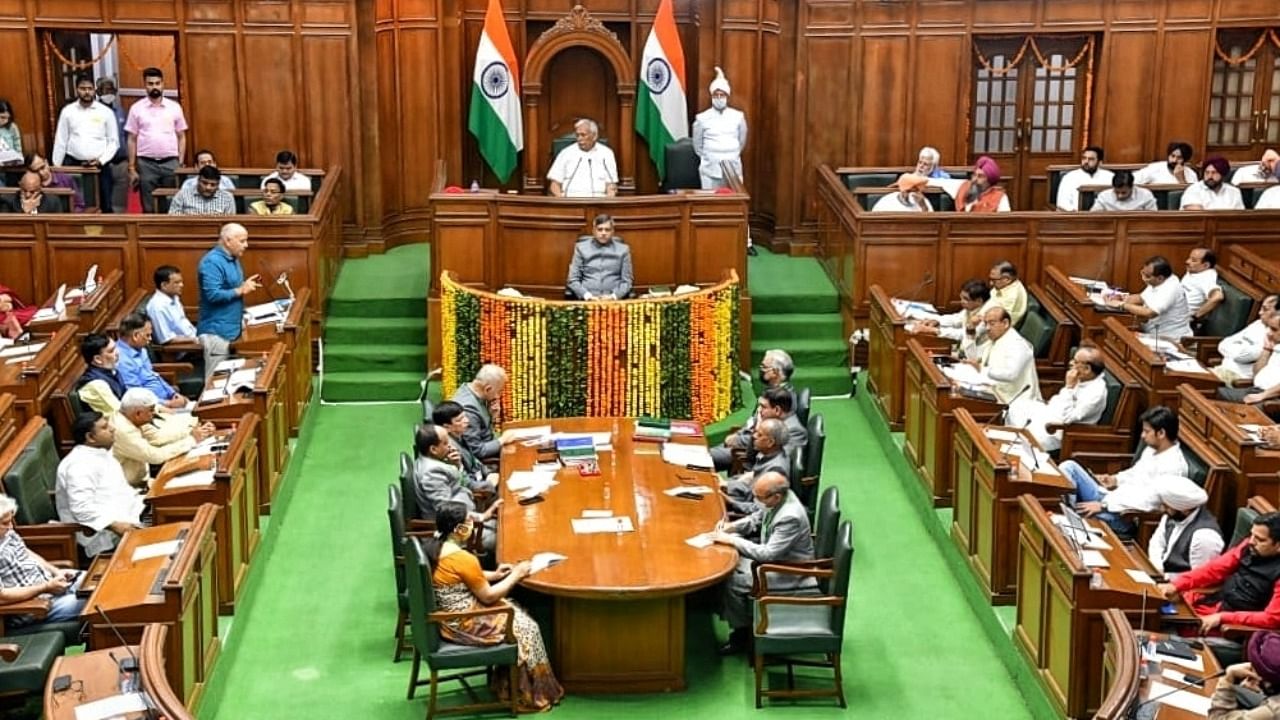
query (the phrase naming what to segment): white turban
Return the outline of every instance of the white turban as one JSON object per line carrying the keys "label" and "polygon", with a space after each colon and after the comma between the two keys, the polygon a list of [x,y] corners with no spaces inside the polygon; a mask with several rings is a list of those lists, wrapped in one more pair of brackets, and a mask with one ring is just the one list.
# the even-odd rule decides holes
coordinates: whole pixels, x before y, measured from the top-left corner
{"label": "white turban", "polygon": [[1191,480],[1185,477],[1174,475],[1167,475],[1156,478],[1157,494],[1161,504],[1180,512],[1189,512],[1204,505],[1208,499],[1206,491]]}
{"label": "white turban", "polygon": [[718,66],[714,68],[716,76],[710,84],[709,91],[713,94],[718,90],[722,91],[727,95],[731,95],[730,86],[722,69]]}

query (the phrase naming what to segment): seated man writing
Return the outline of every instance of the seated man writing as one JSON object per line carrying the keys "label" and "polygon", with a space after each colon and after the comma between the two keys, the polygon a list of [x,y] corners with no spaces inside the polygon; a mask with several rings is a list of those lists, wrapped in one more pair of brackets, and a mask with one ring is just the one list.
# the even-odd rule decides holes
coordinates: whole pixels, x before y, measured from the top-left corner
{"label": "seated man writing", "polygon": [[1280,553],[1280,513],[1266,513],[1253,520],[1249,537],[1224,554],[1200,567],[1181,574],[1170,582],[1158,585],[1159,592],[1171,601],[1181,595],[1201,618],[1201,632],[1208,633],[1225,624],[1243,625],[1266,629],[1280,628]]}
{"label": "seated man writing", "polygon": [[755,511],[758,507],[753,498],[752,489],[756,480],[768,473],[777,473],[785,477],[790,478],[790,465],[787,452],[787,433],[785,424],[777,418],[764,418],[758,422],[753,433],[754,461],[749,469],[737,477],[726,482],[723,489],[728,509],[737,514],[749,514]]}
{"label": "seated man writing", "polygon": [[926,314],[908,325],[906,329],[913,334],[941,336],[958,343],[960,352],[964,357],[973,358],[981,357],[988,339],[986,326],[983,322],[985,311],[997,305],[991,294],[991,287],[985,282],[976,278],[965,281],[960,292],[961,311],[943,315]]}
{"label": "seated man writing", "polygon": [[51,603],[45,617],[22,616],[6,618],[6,626],[13,628],[73,621],[78,618],[88,599],[76,596],[84,575],[77,570],[57,568],[29,549],[15,529],[16,501],[6,495],[0,495],[0,605],[23,602],[39,597],[48,597]]}
{"label": "seated man writing", "polygon": [[501,499],[496,500],[483,512],[478,512],[473,488],[459,466],[459,456],[450,443],[448,434],[444,428],[429,423],[420,426],[415,433],[414,491],[423,519],[434,520],[438,509],[448,502],[456,502],[464,504],[472,519],[483,524],[485,528],[481,541],[486,552],[491,552],[495,546],[497,523],[493,516],[502,503]]}
{"label": "seated man writing", "polygon": [[[766,351],[761,361],[758,373],[759,380],[766,391],[776,387],[784,389],[794,394],[794,389],[790,381],[795,368],[792,359],[786,351],[774,348]],[[727,436],[722,445],[710,449],[716,471],[728,471],[732,465],[732,449],[751,450],[755,427],[760,419],[760,407],[758,403],[756,411],[738,431]]]}
{"label": "seated man writing", "polygon": [[59,521],[85,526],[90,532],[77,532],[77,541],[90,558],[115,548],[122,536],[131,529],[142,526],[142,515],[145,508],[142,496],[126,481],[123,470],[111,452],[114,441],[114,429],[106,417],[96,412],[86,412],[77,417],[71,430],[76,446],[62,460],[57,469],[55,497]]}
{"label": "seated man writing", "polygon": [[629,248],[621,238],[614,235],[614,222],[611,216],[602,214],[596,216],[593,223],[593,236],[580,238],[575,247],[566,283],[568,290],[576,298],[582,300],[605,299],[624,299],[630,295],[633,282],[632,262]]}
{"label": "seated man writing", "polygon": [[1148,557],[1155,569],[1169,579],[1173,579],[1182,573],[1201,567],[1219,556],[1223,549],[1224,543],[1217,520],[1205,506],[1208,496],[1205,490],[1186,477],[1169,476],[1160,483],[1157,493],[1163,514],[1148,544]]}
{"label": "seated man writing", "polygon": [[[814,548],[809,519],[803,504],[790,489],[787,477],[782,473],[768,472],[756,479],[753,488],[754,499],[760,508],[750,515],[730,524],[718,526],[711,538],[716,542],[734,547],[739,552],[739,561],[734,571],[721,588],[721,617],[732,627],[728,642],[720,648],[721,655],[745,651],[751,633],[754,563],[781,563],[814,560]],[[772,573],[767,579],[770,593],[797,593],[816,588],[816,579]],[[752,542],[746,538],[758,536],[760,542]]]}
{"label": "seated man writing", "polygon": [[1040,394],[1033,347],[1012,328],[1012,321],[1009,312],[1004,307],[992,307],[983,315],[990,341],[980,360],[964,360],[963,362],[977,369],[985,380],[989,381],[992,392],[1000,403],[1007,403],[1019,395],[1039,400]]}
{"label": "seated man writing", "polygon": [[1060,450],[1063,432],[1060,428],[1050,433],[1048,425],[1097,424],[1106,408],[1107,388],[1103,375],[1105,368],[1101,352],[1097,348],[1085,347],[1077,350],[1067,370],[1063,387],[1046,403],[1024,396],[1009,406],[1006,421],[1009,426],[1027,427],[1041,447],[1047,451]]}
{"label": "seated man writing", "polygon": [[207,422],[200,424],[190,414],[158,414],[155,409],[159,399],[147,388],[129,388],[121,399],[120,410],[110,418],[115,436],[112,453],[120,464],[128,483],[135,488],[146,489],[151,479],[150,466],[158,466],[189,451],[196,445],[215,433],[214,425]]}
{"label": "seated man writing", "polygon": [[1165,406],[1155,406],[1142,414],[1141,438],[1144,448],[1138,460],[1133,466],[1114,475],[1100,474],[1095,476],[1074,460],[1068,460],[1058,465],[1063,475],[1075,485],[1079,508],[1084,515],[1104,520],[1121,538],[1133,538],[1137,529],[1123,513],[1155,511],[1160,505],[1160,488],[1169,476],[1188,477],[1188,465],[1178,442],[1179,422],[1176,414]]}
{"label": "seated man writing", "polygon": [[1190,312],[1186,295],[1177,276],[1173,274],[1169,261],[1162,256],[1153,256],[1145,261],[1140,273],[1146,288],[1139,294],[1129,294],[1121,298],[1107,299],[1107,305],[1129,312],[1144,321],[1141,328],[1144,333],[1161,338],[1176,340],[1193,334],[1190,324]]}

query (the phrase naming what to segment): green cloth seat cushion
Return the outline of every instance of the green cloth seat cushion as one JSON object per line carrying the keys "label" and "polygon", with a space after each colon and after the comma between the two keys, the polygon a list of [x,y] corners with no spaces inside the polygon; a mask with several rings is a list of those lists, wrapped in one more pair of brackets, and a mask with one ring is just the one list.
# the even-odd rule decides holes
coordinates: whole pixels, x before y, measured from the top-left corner
{"label": "green cloth seat cushion", "polygon": [[[840,652],[841,637],[832,630],[832,605],[797,605],[769,604],[767,608],[769,622],[766,633],[755,633],[756,652],[768,655],[798,653],[827,653]],[[757,603],[754,610],[756,625],[760,620],[761,608]]]}
{"label": "green cloth seat cushion", "polygon": [[0,661],[0,694],[9,694],[22,692],[37,693],[42,691],[49,671],[54,660],[61,655],[64,648],[63,636],[55,631],[14,637],[5,637],[4,642],[18,645],[22,648],[17,658],[12,663]]}
{"label": "green cloth seat cushion", "polygon": [[515,664],[518,659],[516,644],[502,644],[490,646],[478,646],[462,645],[441,641],[437,650],[431,653],[428,659],[428,665],[438,670],[460,669],[474,667],[508,665]]}

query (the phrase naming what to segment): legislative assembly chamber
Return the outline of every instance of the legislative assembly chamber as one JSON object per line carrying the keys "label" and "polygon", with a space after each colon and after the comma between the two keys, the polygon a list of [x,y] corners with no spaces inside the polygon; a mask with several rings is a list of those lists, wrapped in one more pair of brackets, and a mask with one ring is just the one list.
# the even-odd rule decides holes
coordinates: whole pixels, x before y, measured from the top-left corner
{"label": "legislative assembly chamber", "polygon": [[546,712],[565,718],[1161,719],[1265,720],[1280,710],[1280,0],[0,0],[0,420],[0,718],[81,720],[485,717]]}

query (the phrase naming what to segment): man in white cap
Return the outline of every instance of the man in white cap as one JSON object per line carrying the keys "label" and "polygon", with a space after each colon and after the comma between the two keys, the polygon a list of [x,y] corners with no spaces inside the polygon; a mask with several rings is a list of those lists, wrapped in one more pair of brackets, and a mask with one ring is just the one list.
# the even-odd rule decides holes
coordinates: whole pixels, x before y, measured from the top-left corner
{"label": "man in white cap", "polygon": [[1156,484],[1159,501],[1164,513],[1148,544],[1148,556],[1155,569],[1171,580],[1179,574],[1199,567],[1219,556],[1224,548],[1224,543],[1217,520],[1204,506],[1208,498],[1205,490],[1186,477],[1176,476],[1163,476]]}
{"label": "man in white cap", "polygon": [[[741,155],[747,139],[747,128],[744,112],[727,106],[731,91],[722,69],[715,66],[716,77],[709,85],[712,107],[697,114],[693,124],[692,139],[693,147],[700,160],[699,172],[702,190],[712,190],[727,186],[721,163],[729,163],[740,177],[744,176]],[[754,253],[748,237],[749,252]]]}

